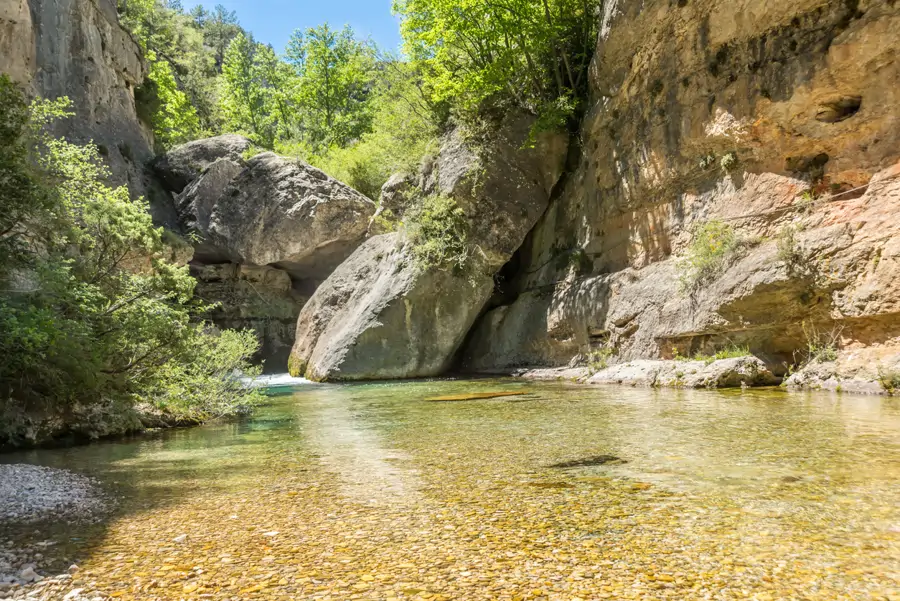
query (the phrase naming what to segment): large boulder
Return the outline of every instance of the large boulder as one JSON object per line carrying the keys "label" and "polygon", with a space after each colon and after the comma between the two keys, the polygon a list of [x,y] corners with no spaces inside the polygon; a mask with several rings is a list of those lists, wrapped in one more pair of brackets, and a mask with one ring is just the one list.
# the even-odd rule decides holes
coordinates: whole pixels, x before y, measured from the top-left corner
{"label": "large boulder", "polygon": [[[375,204],[365,196],[308,164],[266,152],[247,160],[244,169],[232,180],[211,210],[207,232],[209,243],[217,247],[233,262],[261,265],[273,264],[287,271],[296,279],[322,281],[364,240],[369,221],[375,212]],[[197,208],[210,204],[198,198]]]}
{"label": "large boulder", "polygon": [[290,373],[319,381],[340,380],[387,379],[438,375],[447,369],[453,356],[492,290],[491,277],[456,274],[451,270],[424,270],[418,267],[403,234],[393,233],[370,238],[318,288],[299,316],[295,344],[289,363]]}
{"label": "large boulder", "polygon": [[300,315],[295,344],[289,365],[291,373],[319,380],[348,380],[416,377],[436,375],[449,368],[464,338],[492,294],[494,274],[507,262],[548,204],[552,189],[562,172],[567,149],[566,135],[548,133],[541,135],[535,145],[527,145],[533,118],[511,115],[486,142],[456,129],[445,138],[439,156],[422,170],[416,192],[398,180],[392,188],[404,188],[404,196],[442,194],[454,199],[468,220],[468,245],[474,258],[464,273],[446,266],[422,268],[404,231],[375,237],[366,242],[322,284]]}
{"label": "large boulder", "polygon": [[242,136],[234,134],[228,134],[192,141],[172,149],[154,160],[151,166],[165,188],[172,193],[180,193],[192,182],[197,179],[206,168],[220,159],[229,159],[234,162],[239,162],[252,145],[250,140]]}
{"label": "large boulder", "polygon": [[227,259],[227,253],[208,243],[209,225],[213,210],[229,185],[244,168],[243,162],[238,162],[228,158],[221,158],[209,165],[200,177],[191,182],[175,200],[175,206],[179,222],[184,230],[195,235],[195,259],[202,262],[217,262]]}
{"label": "large boulder", "polygon": [[245,159],[245,152],[252,144],[242,136],[226,135],[185,144],[157,159],[153,166],[168,188],[177,192],[174,206],[180,228],[189,233],[193,243],[192,274],[198,279],[197,296],[218,306],[209,318],[220,327],[256,330],[262,346],[261,357],[285,365],[300,310],[314,289],[363,241],[375,207],[371,200],[312,166],[267,152]]}

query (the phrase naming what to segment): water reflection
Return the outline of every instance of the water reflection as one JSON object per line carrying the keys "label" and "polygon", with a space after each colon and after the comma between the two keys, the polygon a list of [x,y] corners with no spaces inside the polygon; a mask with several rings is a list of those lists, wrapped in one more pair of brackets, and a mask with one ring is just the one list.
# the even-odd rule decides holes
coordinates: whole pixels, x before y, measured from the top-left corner
{"label": "water reflection", "polygon": [[358,500],[370,503],[412,503],[419,500],[415,470],[408,468],[410,456],[397,449],[388,447],[383,435],[367,421],[366,414],[359,411],[359,402],[365,398],[365,389],[355,389],[361,396],[349,393],[352,389],[330,387],[315,393],[297,394],[295,408],[298,419],[302,423],[306,447],[337,480],[343,493]]}

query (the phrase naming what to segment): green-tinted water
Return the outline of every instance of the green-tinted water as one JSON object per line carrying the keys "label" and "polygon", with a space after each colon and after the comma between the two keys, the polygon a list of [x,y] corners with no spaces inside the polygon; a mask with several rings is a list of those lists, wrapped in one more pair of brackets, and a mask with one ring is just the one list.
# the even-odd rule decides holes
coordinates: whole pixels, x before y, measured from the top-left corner
{"label": "green-tinted water", "polygon": [[[895,599],[900,585],[900,400],[763,391],[701,392],[578,387],[569,385],[480,380],[304,387],[274,399],[254,419],[77,448],[0,456],[0,460],[64,467],[96,476],[122,497],[117,513],[100,527],[6,527],[11,538],[57,540],[58,561],[80,560],[79,580],[105,592],[136,599],[227,598],[434,599]],[[528,395],[458,402],[426,402],[430,396],[521,389]]]}

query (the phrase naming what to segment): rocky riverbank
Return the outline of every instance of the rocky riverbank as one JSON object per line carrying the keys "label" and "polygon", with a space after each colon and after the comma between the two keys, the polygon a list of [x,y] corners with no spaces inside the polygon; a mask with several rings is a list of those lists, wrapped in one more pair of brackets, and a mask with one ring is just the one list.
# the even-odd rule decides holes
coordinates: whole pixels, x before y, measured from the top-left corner
{"label": "rocky riverbank", "polygon": [[[0,465],[0,523],[12,525],[47,523],[60,523],[73,524],[97,521],[107,514],[114,504],[114,500],[104,493],[97,482],[92,479],[67,470],[23,464]],[[45,559],[57,544],[57,540],[36,540],[26,545],[10,540],[0,540],[0,599],[17,599],[24,598],[41,600],[94,601],[106,599],[104,595],[92,594],[89,586],[75,587],[71,581],[79,568],[74,564],[60,574],[46,568]]]}

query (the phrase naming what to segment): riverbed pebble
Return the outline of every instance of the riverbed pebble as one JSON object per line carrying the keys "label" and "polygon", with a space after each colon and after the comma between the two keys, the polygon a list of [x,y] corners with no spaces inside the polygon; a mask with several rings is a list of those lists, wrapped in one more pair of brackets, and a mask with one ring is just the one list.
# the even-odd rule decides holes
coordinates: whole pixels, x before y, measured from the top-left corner
{"label": "riverbed pebble", "polygon": [[103,513],[107,506],[107,502],[97,484],[91,479],[67,470],[23,464],[0,464],[0,522],[33,522],[49,518],[60,519],[90,519]]}

